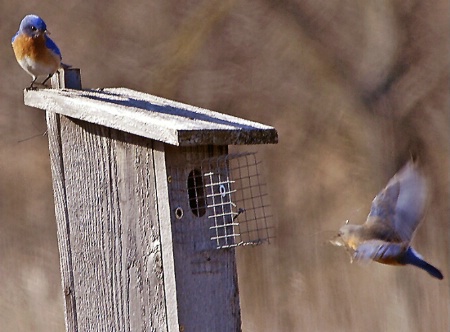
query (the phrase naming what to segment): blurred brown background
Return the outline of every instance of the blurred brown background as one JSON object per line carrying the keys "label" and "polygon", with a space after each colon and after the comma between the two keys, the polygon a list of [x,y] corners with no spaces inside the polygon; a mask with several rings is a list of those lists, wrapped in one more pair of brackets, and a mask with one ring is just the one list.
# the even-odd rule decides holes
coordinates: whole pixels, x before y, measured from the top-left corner
{"label": "blurred brown background", "polygon": [[[0,2],[0,86],[0,331],[63,331],[64,321],[47,139],[39,135],[45,131],[44,112],[23,106],[23,90],[30,82],[30,78],[15,61],[9,42],[24,15],[34,13],[43,17],[66,62],[82,69],[83,86],[87,88],[123,86],[272,125],[278,129],[280,140],[278,145],[260,147],[272,196],[273,211],[277,217],[276,238],[271,245],[238,249],[238,263],[243,325],[244,331],[449,331],[449,82],[448,1],[336,1],[295,0],[279,1],[257,0],[135,1],[4,1]],[[419,155],[431,180],[432,196],[426,220],[416,234],[414,245],[423,256],[442,270],[446,279],[440,281],[413,267],[391,267],[378,264],[361,265],[350,264],[346,253],[325,243],[347,219],[355,223],[364,222],[373,197],[412,154]]]}

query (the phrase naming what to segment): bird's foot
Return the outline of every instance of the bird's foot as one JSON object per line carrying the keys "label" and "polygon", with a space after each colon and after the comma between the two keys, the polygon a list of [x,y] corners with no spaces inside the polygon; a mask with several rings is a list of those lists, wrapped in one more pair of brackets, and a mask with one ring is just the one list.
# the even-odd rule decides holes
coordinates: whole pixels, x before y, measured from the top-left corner
{"label": "bird's foot", "polygon": [[52,87],[48,85],[43,83],[35,82],[33,84],[26,88],[26,91],[34,91],[40,89],[47,89]]}

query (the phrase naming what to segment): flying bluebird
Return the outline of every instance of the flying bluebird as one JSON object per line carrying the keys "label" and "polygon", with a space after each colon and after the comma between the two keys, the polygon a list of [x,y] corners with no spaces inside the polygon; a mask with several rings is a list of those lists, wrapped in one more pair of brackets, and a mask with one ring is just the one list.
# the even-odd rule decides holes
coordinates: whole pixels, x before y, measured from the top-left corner
{"label": "flying bluebird", "polygon": [[47,76],[42,83],[43,84],[61,67],[70,67],[61,63],[62,56],[59,49],[55,43],[50,39],[45,22],[39,17],[35,15],[26,15],[20,24],[19,29],[12,39],[12,45],[15,56],[20,66],[29,74],[34,77],[28,89],[31,89],[39,76]]}
{"label": "flying bluebird", "polygon": [[424,216],[428,190],[426,180],[414,162],[410,161],[389,181],[387,185],[373,200],[370,212],[365,223],[361,225],[352,225],[347,223],[341,227],[337,236],[330,242],[335,245],[345,246],[354,260],[373,260],[383,264],[398,265],[413,265],[426,271],[435,278],[443,279],[442,273],[436,268],[425,261],[410,245],[415,231]]}

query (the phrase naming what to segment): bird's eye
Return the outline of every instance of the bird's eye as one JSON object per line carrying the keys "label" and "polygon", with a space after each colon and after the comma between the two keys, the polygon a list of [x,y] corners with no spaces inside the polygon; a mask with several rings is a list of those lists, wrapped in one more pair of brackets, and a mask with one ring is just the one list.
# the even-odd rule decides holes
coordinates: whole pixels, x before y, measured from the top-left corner
{"label": "bird's eye", "polygon": [[29,28],[33,31],[36,31],[38,29],[34,26],[32,26]]}

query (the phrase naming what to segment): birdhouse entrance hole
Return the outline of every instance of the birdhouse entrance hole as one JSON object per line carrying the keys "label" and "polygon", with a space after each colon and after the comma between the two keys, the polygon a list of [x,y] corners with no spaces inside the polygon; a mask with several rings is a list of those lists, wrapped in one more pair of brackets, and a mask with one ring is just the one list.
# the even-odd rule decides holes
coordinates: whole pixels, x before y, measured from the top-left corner
{"label": "birdhouse entrance hole", "polygon": [[189,205],[194,215],[198,217],[202,217],[206,212],[206,206],[205,201],[203,180],[201,170],[195,169],[189,173],[188,177],[188,181],[187,185],[188,187]]}

